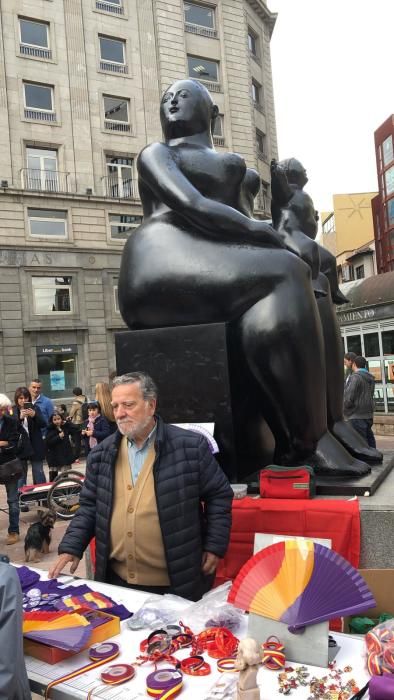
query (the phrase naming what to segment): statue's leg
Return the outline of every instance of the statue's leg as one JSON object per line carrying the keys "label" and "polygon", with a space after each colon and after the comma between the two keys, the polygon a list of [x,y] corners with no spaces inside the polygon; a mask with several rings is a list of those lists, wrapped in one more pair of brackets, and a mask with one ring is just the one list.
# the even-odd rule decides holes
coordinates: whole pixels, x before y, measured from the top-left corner
{"label": "statue's leg", "polygon": [[[333,434],[352,454],[358,458],[371,463],[382,462],[382,454],[374,448],[367,445],[362,436],[343,418],[343,397],[344,383],[343,360],[343,349],[338,321],[330,295],[320,298],[317,302],[323,331],[325,350],[327,386],[327,424],[329,429]],[[324,274],[319,275],[320,288],[328,287],[329,283]]]}
{"label": "statue's leg", "polygon": [[[271,294],[258,302],[245,313],[239,323],[242,347],[251,371],[261,386],[266,402],[281,425],[281,444],[277,444],[275,458],[282,463],[297,464],[304,463],[313,465],[318,473],[334,476],[358,477],[369,472],[368,466],[352,457],[327,430],[326,399],[326,376],[323,337],[318,311],[311,287],[309,269],[297,258],[286,258],[286,273]],[[267,422],[272,426],[276,437],[275,425],[267,414]]]}
{"label": "statue's leg", "polygon": [[331,292],[331,298],[335,304],[340,305],[348,302],[347,298],[344,296],[339,287],[337,273],[336,260],[335,256],[328,250],[322,246],[318,245],[320,256],[320,271],[325,275],[328,280]]}

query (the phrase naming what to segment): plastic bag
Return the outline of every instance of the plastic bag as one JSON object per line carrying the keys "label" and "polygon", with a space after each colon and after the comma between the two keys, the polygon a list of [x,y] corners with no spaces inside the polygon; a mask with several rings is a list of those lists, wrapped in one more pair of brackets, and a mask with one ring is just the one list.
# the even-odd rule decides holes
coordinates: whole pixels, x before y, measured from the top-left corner
{"label": "plastic bag", "polygon": [[153,594],[145,600],[141,607],[127,622],[128,627],[133,630],[137,630],[147,628],[154,630],[170,624],[176,623],[182,615],[184,610],[190,606],[190,601],[179,596],[168,594],[163,595]]}
{"label": "plastic bag", "polygon": [[394,619],[390,619],[376,626],[366,634],[365,639],[367,650],[367,665],[370,675],[375,676],[386,674],[394,674]]}
{"label": "plastic bag", "polygon": [[189,606],[182,614],[182,622],[191,628],[194,633],[198,633],[209,627],[225,627],[234,633],[239,627],[243,618],[243,612],[226,601],[232,584],[231,580],[216,588],[213,589],[204,595],[201,600]]}

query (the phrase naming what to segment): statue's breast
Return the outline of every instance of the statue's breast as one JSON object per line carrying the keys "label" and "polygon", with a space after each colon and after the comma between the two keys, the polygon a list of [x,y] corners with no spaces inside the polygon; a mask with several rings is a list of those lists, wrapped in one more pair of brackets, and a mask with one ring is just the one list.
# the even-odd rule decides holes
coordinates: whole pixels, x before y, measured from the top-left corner
{"label": "statue's breast", "polygon": [[218,198],[222,200],[226,192],[232,200],[234,195],[239,189],[246,172],[246,165],[244,159],[236,153],[228,153],[220,154],[211,150],[206,149],[203,151],[194,151],[183,154],[178,165],[192,183],[201,193],[214,199]]}

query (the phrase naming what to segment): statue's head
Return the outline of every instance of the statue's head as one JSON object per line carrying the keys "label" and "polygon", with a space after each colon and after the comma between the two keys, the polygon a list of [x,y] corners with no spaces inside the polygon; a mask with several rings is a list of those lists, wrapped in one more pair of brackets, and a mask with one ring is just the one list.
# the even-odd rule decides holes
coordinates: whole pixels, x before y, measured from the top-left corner
{"label": "statue's head", "polygon": [[304,167],[300,161],[294,158],[283,160],[277,164],[286,172],[287,178],[289,183],[294,184],[302,188],[305,186],[308,181],[307,173]]}
{"label": "statue's head", "polygon": [[160,116],[163,132],[166,139],[193,135],[205,132],[210,133],[218,114],[218,107],[214,104],[210,94],[204,85],[193,79],[184,79],[176,82],[167,89],[162,98],[160,108]]}

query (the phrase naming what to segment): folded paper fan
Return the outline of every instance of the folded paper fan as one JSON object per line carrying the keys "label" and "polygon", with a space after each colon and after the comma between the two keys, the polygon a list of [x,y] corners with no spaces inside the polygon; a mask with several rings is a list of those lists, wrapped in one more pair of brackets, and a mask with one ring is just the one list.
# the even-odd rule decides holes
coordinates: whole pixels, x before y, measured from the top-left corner
{"label": "folded paper fan", "polygon": [[271,545],[261,550],[245,563],[235,579],[228,597],[229,602],[244,610],[286,623],[292,633],[303,632],[306,626],[344,615],[354,614],[375,606],[375,601],[370,591],[360,574],[339,554],[310,540],[288,540]]}

